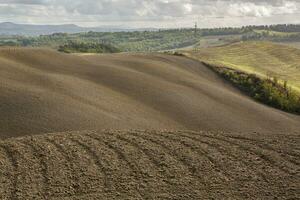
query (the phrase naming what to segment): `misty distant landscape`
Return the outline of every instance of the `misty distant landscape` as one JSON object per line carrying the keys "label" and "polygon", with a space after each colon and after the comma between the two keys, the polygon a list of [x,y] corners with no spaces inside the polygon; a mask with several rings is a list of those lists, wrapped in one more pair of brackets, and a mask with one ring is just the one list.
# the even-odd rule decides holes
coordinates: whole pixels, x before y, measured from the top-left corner
{"label": "misty distant landscape", "polygon": [[191,1],[187,0],[165,1],[161,0],[145,1],[133,1],[117,0],[109,1],[25,0],[7,1],[0,1],[0,199],[156,199],[242,199],[298,199],[300,194],[300,3],[295,0],[252,1],[248,0]]}
{"label": "misty distant landscape", "polygon": [[181,49],[192,49],[212,47],[244,41],[267,41],[284,44],[298,48],[300,43],[300,25],[286,24],[263,26],[247,26],[234,28],[230,27],[208,29],[192,28],[170,29],[153,29],[149,28],[141,29],[85,28],[79,27],[75,25],[60,25],[56,26],[42,25],[19,25],[11,23],[2,23],[0,26],[0,46],[31,47],[44,47],[62,50],[63,46],[74,45],[80,46],[95,44],[99,46],[112,46],[123,52],[148,52],[163,51]]}
{"label": "misty distant landscape", "polygon": [[0,35],[16,35],[31,36],[48,35],[56,33],[76,33],[93,31],[96,32],[111,32],[132,31],[154,30],[157,30],[153,28],[143,28],[139,29],[125,28],[116,27],[112,26],[92,27],[81,27],[74,24],[52,25],[40,25],[22,24],[18,24],[10,22],[2,22],[4,23],[0,23]]}

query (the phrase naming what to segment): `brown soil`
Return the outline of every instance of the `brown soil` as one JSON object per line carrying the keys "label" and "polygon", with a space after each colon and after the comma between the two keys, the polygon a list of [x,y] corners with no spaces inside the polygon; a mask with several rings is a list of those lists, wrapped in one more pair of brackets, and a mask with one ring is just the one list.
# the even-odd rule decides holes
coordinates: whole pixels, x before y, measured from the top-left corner
{"label": "brown soil", "polygon": [[183,131],[179,132],[131,131],[83,131],[85,132],[63,133],[3,140],[0,144],[0,199],[33,199],[37,198],[52,199],[297,199],[300,195],[300,166],[299,135],[279,134],[254,134],[250,135]]}
{"label": "brown soil", "polygon": [[191,130],[216,131],[261,132],[300,132],[300,117],[282,112],[260,104],[242,94],[200,63],[183,57],[156,54],[150,55],[130,55],[126,54],[104,55],[88,55],[84,56],[61,54],[57,52],[43,49],[0,49],[0,138],[55,132],[103,129],[151,129],[159,130],[163,129],[174,130],[186,129]]}
{"label": "brown soil", "polygon": [[[117,54],[113,55],[68,55],[42,49],[0,49],[0,199],[297,199],[300,195],[300,117],[277,110],[258,103],[244,95],[200,63],[186,58],[160,54],[144,55]],[[140,129],[145,131],[123,131]],[[196,131],[173,131],[171,130],[192,130]],[[167,130],[165,131],[146,131],[148,130]],[[108,128],[113,131],[103,131]]]}

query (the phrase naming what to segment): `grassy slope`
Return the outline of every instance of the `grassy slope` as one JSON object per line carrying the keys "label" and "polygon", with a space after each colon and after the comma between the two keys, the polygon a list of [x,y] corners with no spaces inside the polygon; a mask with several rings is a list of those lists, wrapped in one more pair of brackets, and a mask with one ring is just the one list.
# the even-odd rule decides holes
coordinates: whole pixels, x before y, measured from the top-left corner
{"label": "grassy slope", "polygon": [[292,86],[300,92],[300,50],[295,48],[290,47],[271,43],[267,42],[242,42],[225,46],[212,48],[201,49],[196,52],[189,52],[192,56],[212,64],[219,65],[223,65],[250,73],[254,73],[265,77],[269,75],[271,76],[275,76],[282,80],[287,80],[290,86]]}

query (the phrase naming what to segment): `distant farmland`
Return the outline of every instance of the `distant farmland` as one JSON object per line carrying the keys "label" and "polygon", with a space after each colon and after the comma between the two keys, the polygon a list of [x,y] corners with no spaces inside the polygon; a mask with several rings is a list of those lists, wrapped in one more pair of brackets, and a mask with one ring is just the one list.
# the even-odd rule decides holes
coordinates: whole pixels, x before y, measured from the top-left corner
{"label": "distant farmland", "polygon": [[235,69],[241,70],[249,73],[253,73],[265,77],[269,76],[288,81],[288,84],[299,91],[300,91],[300,50],[292,47],[270,43],[271,42],[240,42],[220,47],[206,48],[200,49],[196,52],[189,52],[192,56],[209,63],[222,66],[226,66]]}

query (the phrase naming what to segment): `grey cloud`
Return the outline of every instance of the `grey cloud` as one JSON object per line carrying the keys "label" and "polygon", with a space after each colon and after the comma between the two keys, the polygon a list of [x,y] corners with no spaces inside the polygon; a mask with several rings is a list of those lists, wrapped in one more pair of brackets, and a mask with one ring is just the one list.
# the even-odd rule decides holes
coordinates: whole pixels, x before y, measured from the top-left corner
{"label": "grey cloud", "polygon": [[20,4],[35,5],[42,5],[50,2],[52,0],[0,0],[0,4],[7,4],[11,5],[16,4]]}
{"label": "grey cloud", "polygon": [[68,22],[94,24],[109,22],[128,23],[137,21],[140,24],[147,24],[150,20],[163,26],[167,24],[171,24],[172,20],[177,23],[184,24],[192,20],[198,20],[209,23],[214,19],[216,23],[222,19],[225,23],[230,21],[240,21],[242,26],[243,21],[242,18],[254,18],[248,21],[264,21],[269,22],[271,17],[273,22],[276,18],[279,24],[283,22],[277,15],[283,15],[296,16],[300,11],[300,2],[297,0],[0,0],[0,21],[7,21],[12,19],[18,22],[23,22],[42,23],[55,23]]}

